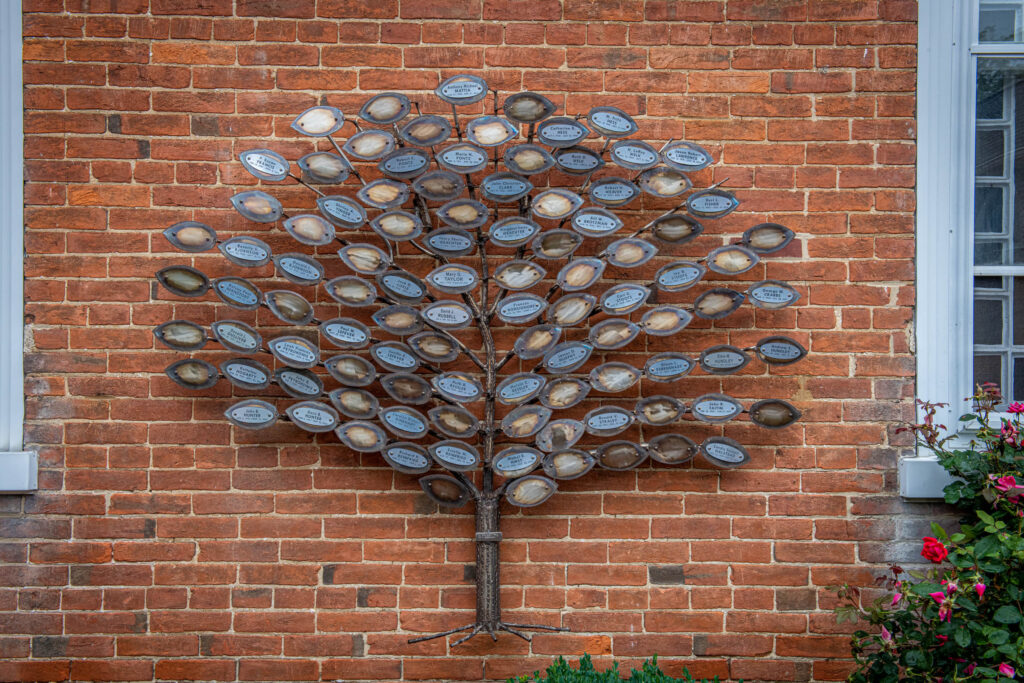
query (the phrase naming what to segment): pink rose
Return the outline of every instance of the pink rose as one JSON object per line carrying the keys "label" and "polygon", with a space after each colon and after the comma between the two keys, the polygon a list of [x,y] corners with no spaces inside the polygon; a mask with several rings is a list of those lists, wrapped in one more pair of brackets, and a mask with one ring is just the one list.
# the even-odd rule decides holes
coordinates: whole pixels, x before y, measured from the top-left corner
{"label": "pink rose", "polygon": [[1013,475],[1007,475],[996,480],[995,488],[1004,493],[1016,487],[1016,481]]}
{"label": "pink rose", "polygon": [[972,675],[977,665],[976,662],[973,662],[967,666],[964,670],[965,675]]}
{"label": "pink rose", "polygon": [[946,597],[945,593],[941,592],[933,592],[929,594],[933,599],[936,603],[941,605],[944,601]]}
{"label": "pink rose", "polygon": [[892,642],[892,636],[886,627],[882,626],[881,629],[881,637],[883,641],[888,642]]}
{"label": "pink rose", "polygon": [[902,599],[902,594],[898,593],[893,596],[892,601],[890,606],[895,607]]}
{"label": "pink rose", "polygon": [[940,644],[944,644],[948,641],[948,637],[944,635],[938,634],[936,634],[936,638],[939,642]]}
{"label": "pink rose", "polygon": [[998,668],[999,673],[1009,678],[1015,678],[1015,671],[1014,667],[1009,664],[1004,662]]}
{"label": "pink rose", "polygon": [[1019,402],[1015,402],[1008,405],[1007,412],[1013,414],[1017,414],[1024,413],[1024,403]]}
{"label": "pink rose", "polygon": [[984,593],[986,589],[986,585],[982,583],[976,583],[974,587],[977,593],[979,598],[983,597]]}

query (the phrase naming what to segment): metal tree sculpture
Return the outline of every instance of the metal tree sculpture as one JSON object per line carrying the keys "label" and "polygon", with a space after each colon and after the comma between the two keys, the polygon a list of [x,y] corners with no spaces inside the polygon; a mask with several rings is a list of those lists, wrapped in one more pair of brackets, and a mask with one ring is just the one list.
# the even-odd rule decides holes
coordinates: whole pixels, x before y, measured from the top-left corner
{"label": "metal tree sculpture", "polygon": [[[282,155],[264,148],[244,151],[240,163],[262,182],[294,180],[314,191],[319,212],[286,215],[279,200],[259,189],[232,196],[233,207],[249,221],[281,224],[298,243],[314,248],[340,243],[337,254],[350,274],[327,279],[324,263],[304,253],[273,254],[266,243],[249,235],[220,240],[213,228],[195,221],[180,222],[164,231],[172,245],[189,253],[216,248],[237,267],[260,267],[273,260],[277,275],[299,286],[323,288],[351,316],[317,320],[311,300],[290,288],[263,291],[242,276],[211,279],[195,268],[178,264],[161,269],[156,278],[171,294],[198,298],[211,289],[228,306],[245,311],[265,307],[286,324],[317,327],[330,352],[322,354],[315,334],[278,336],[265,343],[255,328],[239,320],[219,320],[209,329],[187,320],[172,320],[154,329],[157,340],[174,349],[194,352],[213,340],[237,354],[271,354],[277,371],[251,358],[232,358],[217,367],[196,357],[177,361],[165,370],[173,381],[189,389],[208,389],[222,377],[243,390],[263,390],[273,383],[296,401],[283,410],[264,400],[246,398],[226,409],[227,420],[244,429],[262,429],[284,419],[312,433],[334,432],[344,445],[361,453],[379,453],[395,470],[417,476],[426,495],[443,507],[476,503],[476,622],[412,642],[468,631],[454,643],[503,630],[528,639],[520,630],[565,628],[502,622],[499,598],[499,502],[530,508],[554,494],[557,481],[582,477],[596,464],[611,470],[633,469],[649,458],[668,465],[684,464],[698,454],[719,467],[736,467],[750,460],[745,448],[730,438],[712,435],[699,445],[670,426],[688,418],[720,424],[746,412],[755,424],[774,429],[797,421],[799,412],[785,400],[760,400],[747,408],[726,394],[702,394],[688,406],[673,395],[650,395],[626,406],[602,404],[575,418],[555,418],[552,413],[577,406],[592,391],[605,396],[625,391],[644,378],[655,383],[671,383],[697,368],[713,375],[736,373],[755,357],[769,364],[792,364],[807,353],[795,339],[770,335],[748,350],[725,344],[705,349],[698,360],[678,351],[653,354],[642,369],[614,359],[578,373],[595,352],[612,356],[642,335],[669,336],[683,330],[695,316],[715,321],[735,311],[746,299],[762,309],[783,309],[799,297],[793,286],[769,279],[741,291],[720,287],[706,289],[687,306],[667,302],[711,272],[724,276],[743,273],[794,238],[788,227],[761,223],[700,259],[669,262],[646,284],[628,281],[597,291],[607,264],[624,270],[648,263],[661,248],[688,243],[703,233],[702,221],[726,216],[740,204],[732,194],[715,186],[693,192],[688,174],[711,165],[711,154],[696,144],[672,140],[659,149],[631,137],[639,128],[629,115],[613,107],[595,107],[584,117],[553,117],[556,107],[539,93],[523,92],[506,97],[499,117],[497,92],[473,74],[445,80],[434,92],[451,107],[452,118],[419,114],[419,106],[400,93],[379,93],[364,104],[343,146],[334,137],[346,122],[340,110],[316,105],[295,118],[293,129],[331,145],[298,159],[299,175]],[[626,206],[643,193],[661,199],[688,194],[684,202],[624,237],[613,237],[625,223],[612,209]],[[436,267],[422,279],[402,266],[400,252],[431,255]],[[495,113],[460,122],[457,107],[481,102],[493,92]],[[498,349],[492,329],[499,325],[529,325],[509,349]],[[322,192],[321,186],[342,186],[351,173],[359,185],[355,197]],[[551,187],[548,177],[581,177],[580,188]],[[597,173],[607,158],[632,178]],[[613,438],[639,423],[641,443]],[[480,333],[471,349],[458,332],[469,327]],[[376,163],[377,179],[368,182],[369,168],[350,159]],[[326,390],[320,365],[341,387]],[[593,135],[605,139],[598,150],[582,144]],[[595,242],[587,256],[574,256],[588,238]],[[519,372],[499,374],[515,358]],[[354,242],[338,235],[359,233]]]}

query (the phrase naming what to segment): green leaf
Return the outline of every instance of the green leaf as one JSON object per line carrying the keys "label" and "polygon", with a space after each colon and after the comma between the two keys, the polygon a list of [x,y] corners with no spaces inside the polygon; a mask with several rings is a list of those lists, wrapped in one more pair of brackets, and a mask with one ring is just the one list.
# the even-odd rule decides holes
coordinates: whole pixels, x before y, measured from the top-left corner
{"label": "green leaf", "polygon": [[906,666],[919,669],[926,669],[930,668],[930,657],[928,653],[923,650],[918,649],[907,651],[902,658]]}
{"label": "green leaf", "polygon": [[935,522],[931,522],[930,526],[936,538],[945,542],[948,542],[949,539],[947,533],[944,528]]}
{"label": "green leaf", "polygon": [[980,558],[993,554],[999,549],[1000,543],[998,538],[994,536],[987,536],[980,539],[974,548],[975,555]]}
{"label": "green leaf", "polygon": [[958,645],[962,647],[966,647],[970,644],[971,640],[971,636],[969,632],[965,629],[958,629],[954,635],[954,639]]}
{"label": "green leaf", "polygon": [[980,510],[976,510],[976,513],[979,518],[987,524],[993,524],[995,521],[993,517],[983,510],[978,509]]}
{"label": "green leaf", "polygon": [[1001,629],[997,629],[988,634],[988,639],[991,644],[998,645],[1005,644],[1009,639],[1010,634],[1006,631]]}
{"label": "green leaf", "polygon": [[1021,613],[1014,605],[1005,605],[996,610],[993,616],[993,620],[999,623],[1008,624],[1014,624],[1020,622],[1021,618]]}

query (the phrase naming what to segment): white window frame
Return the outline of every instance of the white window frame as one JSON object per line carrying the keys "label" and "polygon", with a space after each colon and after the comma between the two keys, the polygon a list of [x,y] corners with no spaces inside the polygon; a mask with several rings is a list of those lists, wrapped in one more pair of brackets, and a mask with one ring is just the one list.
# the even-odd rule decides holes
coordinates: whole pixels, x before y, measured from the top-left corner
{"label": "white window frame", "polygon": [[24,257],[23,105],[22,52],[22,19],[20,2],[0,2],[0,92],[4,93],[0,106],[0,493],[24,493],[37,489],[37,453],[24,451],[24,377],[23,373],[24,329],[23,261]]}
{"label": "white window frame", "polygon": [[[930,0],[919,4],[918,44],[917,151],[917,208],[916,231],[917,267],[916,347],[917,355],[917,397],[928,402],[948,404],[936,414],[937,422],[960,433],[953,443],[962,446],[969,442],[970,434],[962,430],[957,418],[968,409],[963,399],[973,394],[973,228],[976,78],[977,57],[985,55],[1024,55],[1024,43],[981,43],[977,42],[979,0]],[[942,489],[951,479],[930,452],[921,448],[915,456],[900,459],[900,494],[907,499],[942,498]]]}

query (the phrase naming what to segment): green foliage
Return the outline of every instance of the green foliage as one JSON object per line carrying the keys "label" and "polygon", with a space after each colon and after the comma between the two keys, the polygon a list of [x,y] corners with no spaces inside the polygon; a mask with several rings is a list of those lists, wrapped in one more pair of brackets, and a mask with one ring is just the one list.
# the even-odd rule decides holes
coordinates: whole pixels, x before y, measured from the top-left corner
{"label": "green foliage", "polygon": [[[628,678],[624,679],[620,676],[617,663],[607,670],[599,671],[594,668],[589,653],[580,659],[578,669],[573,669],[562,656],[546,670],[544,674],[535,671],[532,676],[525,676],[515,679],[509,679],[509,683],[532,683],[536,682],[559,683],[618,683],[624,680],[633,683],[697,683],[685,668],[681,678],[674,678],[663,672],[657,665],[657,657],[644,662],[640,670],[632,669]],[[720,680],[716,677],[710,682],[703,678],[699,683],[716,683]]]}
{"label": "green foliage", "polygon": [[945,488],[945,500],[963,512],[960,531],[949,536],[936,523],[931,526],[936,537],[923,539],[922,555],[935,565],[927,572],[905,572],[901,567],[891,567],[891,577],[881,582],[894,593],[863,609],[859,591],[846,585],[837,589],[843,603],[836,611],[839,622],[864,620],[871,628],[854,632],[851,643],[858,667],[848,679],[854,683],[910,681],[994,681],[1005,683],[1024,676],[1024,536],[1024,428],[1021,423],[1024,404],[1010,404],[1010,419],[993,414],[999,393],[991,387],[980,387],[973,399],[976,412],[959,419],[976,432],[967,450],[947,449],[950,437],[942,437],[943,426],[934,423],[937,405],[922,403],[924,422],[907,428],[916,433],[920,445],[933,451],[944,468],[958,479]]}

